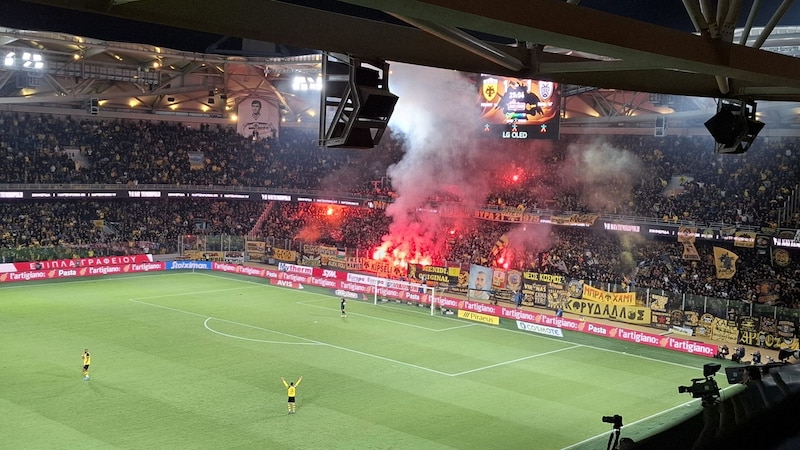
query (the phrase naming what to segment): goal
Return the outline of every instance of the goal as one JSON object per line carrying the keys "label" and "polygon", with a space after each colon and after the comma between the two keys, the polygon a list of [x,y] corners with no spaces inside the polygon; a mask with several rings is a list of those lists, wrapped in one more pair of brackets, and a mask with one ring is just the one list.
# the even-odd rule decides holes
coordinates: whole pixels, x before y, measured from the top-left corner
{"label": "goal", "polygon": [[373,284],[374,304],[391,301],[401,303],[414,304],[412,305],[429,307],[431,315],[435,315],[438,310],[440,309],[436,299],[436,290],[434,286],[429,286],[424,284],[376,277]]}

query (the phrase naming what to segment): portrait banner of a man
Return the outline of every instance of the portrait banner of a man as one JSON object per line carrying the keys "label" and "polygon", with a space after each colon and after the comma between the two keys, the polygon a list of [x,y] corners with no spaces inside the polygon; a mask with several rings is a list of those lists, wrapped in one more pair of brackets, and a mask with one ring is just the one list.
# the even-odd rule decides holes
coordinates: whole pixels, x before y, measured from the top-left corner
{"label": "portrait banner of a man", "polygon": [[278,107],[264,99],[260,98],[248,97],[239,103],[237,112],[238,118],[238,123],[237,132],[243,136],[257,140],[269,138],[278,138],[279,116]]}

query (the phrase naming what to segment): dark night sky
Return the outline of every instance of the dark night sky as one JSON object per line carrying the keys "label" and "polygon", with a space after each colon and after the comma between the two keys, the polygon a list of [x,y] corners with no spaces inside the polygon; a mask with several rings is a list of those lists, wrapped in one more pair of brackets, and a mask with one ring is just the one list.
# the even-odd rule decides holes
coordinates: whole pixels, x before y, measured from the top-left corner
{"label": "dark night sky", "polygon": [[[223,40],[221,48],[236,49],[242,48],[239,39],[222,40],[223,36],[156,25],[50,7],[18,0],[0,0],[0,26],[28,30],[63,32],[97,39],[157,45],[178,50],[204,52],[211,46]],[[677,29],[695,31],[681,1],[677,0],[582,0],[579,5]],[[364,9],[332,0],[283,0],[301,5],[321,7],[325,9],[357,14],[380,20],[395,21],[382,13]],[[756,25],[765,25],[780,2],[776,0],[763,0],[762,11],[756,21]],[[779,25],[800,24],[800,5],[794,5]],[[753,0],[745,0],[738,26],[743,26]]]}

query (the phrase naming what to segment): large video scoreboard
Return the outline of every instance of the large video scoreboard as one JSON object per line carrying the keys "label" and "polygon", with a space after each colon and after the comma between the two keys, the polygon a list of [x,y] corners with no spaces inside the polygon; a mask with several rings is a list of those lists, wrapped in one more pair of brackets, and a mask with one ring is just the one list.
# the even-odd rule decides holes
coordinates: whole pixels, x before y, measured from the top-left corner
{"label": "large video scoreboard", "polygon": [[505,77],[481,74],[479,80],[480,93],[479,98],[483,131],[487,136],[508,139],[558,139],[559,135],[561,92],[557,82]]}

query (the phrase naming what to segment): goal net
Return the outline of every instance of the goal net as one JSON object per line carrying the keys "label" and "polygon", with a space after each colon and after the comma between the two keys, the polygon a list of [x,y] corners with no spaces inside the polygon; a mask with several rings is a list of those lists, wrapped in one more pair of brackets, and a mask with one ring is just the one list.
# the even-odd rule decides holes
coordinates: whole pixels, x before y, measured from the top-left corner
{"label": "goal net", "polygon": [[436,299],[436,290],[434,286],[429,286],[424,284],[383,278],[375,278],[373,287],[374,299],[374,304],[389,302],[402,303],[429,308],[432,316],[440,309]]}

